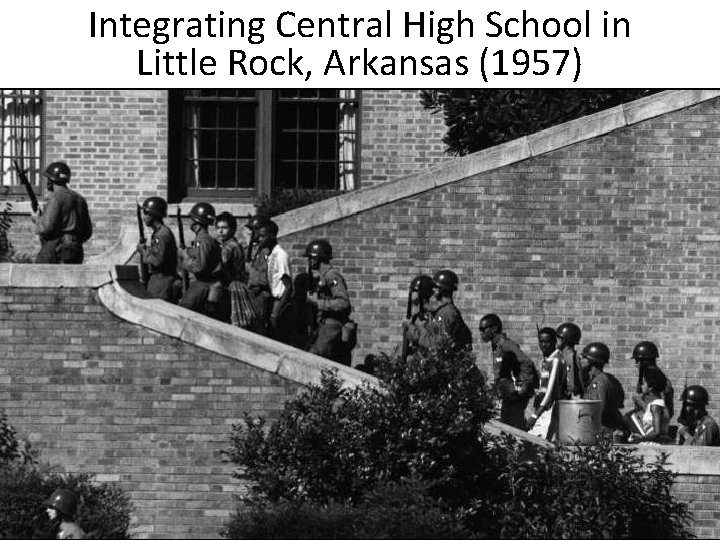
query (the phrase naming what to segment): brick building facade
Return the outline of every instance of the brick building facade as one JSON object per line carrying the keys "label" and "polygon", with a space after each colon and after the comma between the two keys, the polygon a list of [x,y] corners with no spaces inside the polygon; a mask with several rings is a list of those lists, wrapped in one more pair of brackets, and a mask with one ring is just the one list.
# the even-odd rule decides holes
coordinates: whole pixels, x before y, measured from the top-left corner
{"label": "brick building facade", "polygon": [[[720,94],[716,92],[666,92],[457,160],[442,154],[440,119],[421,109],[416,92],[364,91],[360,99],[358,190],[278,217],[282,243],[290,252],[295,270],[303,267],[302,251],[309,239],[321,237],[332,241],[338,266],[346,276],[360,331],[354,362],[371,352],[392,351],[399,343],[407,284],[414,275],[450,266],[462,280],[455,300],[474,333],[477,358],[488,369],[489,351],[478,339],[476,328],[482,314],[495,311],[505,320],[507,333],[537,358],[534,327],[574,321],[583,329],[583,342],[605,341],[613,352],[608,370],[617,375],[630,395],[638,374],[628,357],[635,342],[651,338],[660,347],[660,365],[680,392],[684,384],[704,384],[711,393],[710,412],[720,417],[720,379],[713,361],[720,347],[719,297],[716,290],[720,253],[716,209],[720,200]],[[176,393],[202,399],[233,393],[225,389],[211,389],[210,379],[224,378],[228,387],[250,388],[241,379],[257,376],[260,387],[274,389],[262,408],[273,415],[283,398],[297,387],[292,376],[285,383],[252,367],[223,367],[224,356],[209,356],[193,367],[199,332],[179,333],[179,344],[132,326],[102,314],[92,293],[82,293],[77,309],[60,310],[62,321],[41,314],[73,297],[49,286],[40,292],[13,284],[2,290],[6,358],[23,350],[25,363],[40,357],[47,368],[56,370],[57,383],[80,396],[84,384],[121,385],[127,365],[126,387],[115,387],[120,403],[140,385],[160,394],[159,402],[174,403],[167,428],[169,438],[185,420]],[[66,159],[74,168],[74,186],[87,196],[98,230],[89,250],[95,264],[123,264],[132,250],[133,234],[121,235],[132,227],[135,198],[172,192],[168,147],[170,123],[168,93],[159,91],[63,91],[46,92],[44,160]],[[3,404],[14,400],[21,430],[34,436],[70,470],[77,470],[70,427],[78,409],[93,407],[87,400],[51,423],[42,419],[61,403],[54,393],[46,407],[25,415],[22,411],[48,383],[42,374],[21,374],[20,365],[2,361],[0,375],[8,385],[0,394]],[[697,531],[704,536],[717,535],[720,521],[715,495],[705,495],[705,487],[718,484],[716,471],[694,478],[685,471],[678,489],[703,512]],[[16,200],[10,238],[21,252],[37,249],[27,223],[27,204]],[[163,365],[178,357],[179,388],[163,388],[161,370],[153,383],[142,374],[146,362]],[[52,351],[34,347],[26,326],[11,323],[19,314],[43,335],[67,339],[68,349]],[[84,310],[102,319],[113,332],[106,340],[85,333]],[[134,339],[159,345],[166,357],[145,356]],[[217,207],[245,214],[249,203],[224,199]],[[100,464],[114,472],[127,456],[117,455]],[[71,385],[67,370],[76,370],[82,385]],[[51,434],[62,431],[62,444],[54,448]],[[213,370],[231,369],[233,376],[216,377]],[[238,408],[254,406],[251,398],[241,397]],[[145,530],[149,536],[165,534],[165,529]],[[179,201],[185,212],[193,201],[187,198]],[[237,410],[218,415],[228,422]],[[9,265],[17,275],[24,271],[20,265]],[[247,364],[254,355],[234,359]],[[283,366],[293,369],[286,355]]]}

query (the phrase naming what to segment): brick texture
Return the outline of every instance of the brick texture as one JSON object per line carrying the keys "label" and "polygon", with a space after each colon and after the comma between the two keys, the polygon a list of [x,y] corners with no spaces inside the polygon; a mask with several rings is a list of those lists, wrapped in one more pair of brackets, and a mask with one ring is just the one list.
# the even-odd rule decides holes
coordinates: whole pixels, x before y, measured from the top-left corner
{"label": "brick texture", "polygon": [[372,90],[362,92],[361,119],[361,187],[373,186],[395,178],[417,172],[450,159],[445,152],[445,145],[441,142],[446,131],[441,114],[434,114],[423,108],[420,102],[420,93],[416,90]]}
{"label": "brick texture", "polygon": [[169,538],[218,537],[219,530],[235,506],[234,496],[245,488],[232,477],[233,467],[225,461],[222,450],[228,448],[231,425],[241,419],[244,412],[275,418],[288,398],[296,393],[298,385],[264,371],[125,322],[107,312],[90,289],[28,289],[0,287],[0,406],[5,409],[12,424],[41,451],[41,458],[67,472],[93,472],[102,481],[115,481],[129,493],[135,506],[136,537]]}
{"label": "brick texture", "polygon": [[717,538],[720,533],[720,476],[679,475],[675,480],[672,492],[681,500],[690,504],[694,519],[691,530],[698,538]]}

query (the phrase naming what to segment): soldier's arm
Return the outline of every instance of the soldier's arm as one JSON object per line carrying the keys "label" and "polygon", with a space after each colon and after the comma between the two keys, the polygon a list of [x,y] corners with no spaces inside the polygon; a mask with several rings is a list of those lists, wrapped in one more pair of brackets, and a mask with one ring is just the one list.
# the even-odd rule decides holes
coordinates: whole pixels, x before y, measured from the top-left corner
{"label": "soldier's arm", "polygon": [[166,234],[158,234],[149,243],[144,251],[144,262],[152,266],[157,267],[161,266],[167,255],[166,255],[170,242]]}
{"label": "soldier's arm", "polygon": [[330,298],[324,299],[319,299],[318,304],[319,310],[328,313],[340,313],[347,312],[350,308],[349,294],[344,280],[339,273],[332,272],[325,277],[328,281],[327,285],[330,292]]}

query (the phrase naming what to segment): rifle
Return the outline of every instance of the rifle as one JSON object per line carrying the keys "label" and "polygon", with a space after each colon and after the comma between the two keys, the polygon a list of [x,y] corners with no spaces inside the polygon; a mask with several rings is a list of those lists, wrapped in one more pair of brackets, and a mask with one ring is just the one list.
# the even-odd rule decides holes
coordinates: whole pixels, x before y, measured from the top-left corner
{"label": "rifle", "polygon": [[678,423],[690,429],[689,421],[687,419],[687,413],[685,401],[685,398],[687,394],[687,376],[686,374],[684,388],[681,397],[682,405],[680,414],[678,418]]}
{"label": "rifle", "polygon": [[[409,353],[409,341],[407,329],[405,329],[403,333],[403,338],[401,354],[401,361],[405,362]],[[406,314],[406,319],[410,319],[412,315],[412,295],[413,291],[412,282],[411,282],[408,293],[407,301]],[[422,303],[421,305],[421,311],[422,309]]]}
{"label": "rifle", "polygon": [[[145,245],[146,240],[143,221],[142,216],[142,207],[138,202],[136,205],[136,211],[139,234],[139,243]],[[147,284],[149,280],[148,273],[148,265],[144,264],[142,260],[142,254],[139,250],[140,260],[140,280],[143,284]]]}
{"label": "rifle", "polygon": [[[184,231],[182,222],[181,211],[180,207],[178,205],[176,216],[178,228],[178,232],[179,246],[181,250],[186,248],[184,235]],[[187,291],[188,285],[188,271],[181,267],[180,271],[182,282],[182,290],[183,294]]]}
{"label": "rifle", "polygon": [[38,200],[34,192],[33,188],[28,179],[26,171],[22,170],[17,160],[13,158],[13,165],[15,169],[21,184],[25,187],[26,190],[31,203],[31,208],[34,213],[38,212],[39,206]]}

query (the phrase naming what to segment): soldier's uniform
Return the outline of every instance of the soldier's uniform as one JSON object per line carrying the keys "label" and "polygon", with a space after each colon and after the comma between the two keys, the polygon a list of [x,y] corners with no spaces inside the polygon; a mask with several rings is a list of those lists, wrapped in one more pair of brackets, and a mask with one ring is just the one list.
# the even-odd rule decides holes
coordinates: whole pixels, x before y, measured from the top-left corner
{"label": "soldier's uniform", "polygon": [[579,360],[575,349],[571,347],[566,347],[561,350],[559,355],[561,360],[567,371],[566,380],[566,385],[568,397],[581,397],[585,391],[585,387],[581,375],[581,370]]}
{"label": "soldier's uniform", "polygon": [[513,371],[513,375],[517,382],[519,396],[525,400],[525,405],[534,396],[535,390],[539,384],[538,373],[533,362],[520,348],[516,343],[507,337],[505,333],[500,332],[492,338],[491,343],[495,380],[499,380],[499,371],[502,360],[508,356],[512,359],[512,364],[516,366]]}
{"label": "soldier's uniform", "polygon": [[53,185],[47,204],[42,214],[36,220],[36,233],[41,239],[41,248],[36,259],[36,263],[55,264],[82,264],[84,257],[83,243],[90,239],[92,235],[92,226],[86,200],[80,195],[66,186],[66,182],[70,180],[70,169],[66,164],[57,162],[50,165],[44,174]]}
{"label": "soldier's uniform", "polygon": [[179,305],[197,312],[206,313],[207,307],[208,294],[212,285],[216,280],[216,273],[221,260],[221,251],[219,243],[209,234],[206,228],[202,227],[197,230],[196,236],[190,247],[186,249],[186,254],[181,263],[181,267],[194,276],[180,301]]}
{"label": "soldier's uniform", "polygon": [[624,424],[620,410],[624,407],[624,391],[622,386],[614,376],[603,371],[598,373],[590,382],[583,396],[584,399],[593,400],[599,400],[603,402],[602,410],[601,423],[603,427],[612,430],[624,429]]}
{"label": "soldier's uniform", "polygon": [[452,300],[433,309],[428,309],[425,313],[426,319],[419,318],[407,329],[409,342],[415,347],[426,349],[434,348],[441,344],[444,339],[449,339],[454,348],[461,349],[472,346],[471,334],[458,309],[452,302]]}
{"label": "soldier's uniform", "polygon": [[720,429],[715,421],[710,415],[706,414],[704,417],[698,420],[693,431],[692,437],[689,442],[684,443],[695,446],[720,446]]}
{"label": "soldier's uniform", "polygon": [[348,291],[344,278],[338,270],[328,264],[321,267],[317,288],[318,301],[317,306],[317,336],[310,348],[310,352],[349,366],[351,362],[351,351],[347,344],[342,340],[342,333],[343,327],[348,321],[351,310],[351,306]]}
{"label": "soldier's uniform", "polygon": [[173,284],[177,276],[177,246],[175,238],[171,230],[162,223],[159,228],[153,232],[148,246],[140,250],[142,262],[148,264],[150,276],[147,285],[147,291],[152,297],[174,302]]}

